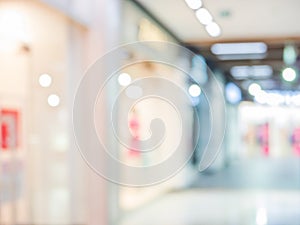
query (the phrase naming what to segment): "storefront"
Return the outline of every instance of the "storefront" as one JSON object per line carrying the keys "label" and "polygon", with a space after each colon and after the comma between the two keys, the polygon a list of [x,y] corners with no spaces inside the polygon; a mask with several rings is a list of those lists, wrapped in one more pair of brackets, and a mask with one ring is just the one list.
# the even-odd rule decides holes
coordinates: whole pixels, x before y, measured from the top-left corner
{"label": "storefront", "polygon": [[[177,86],[179,91],[187,93],[189,76],[179,69],[161,62],[157,62],[141,61],[142,62],[130,65],[120,71],[119,80],[120,92],[124,92],[120,106],[120,133],[124,134],[126,144],[120,142],[120,161],[130,166],[143,168],[150,167],[163,161],[168,159],[178,144],[177,141],[183,138],[185,148],[182,151],[182,158],[186,154],[188,154],[192,144],[193,126],[193,113],[191,101],[182,99],[181,93],[173,91],[171,86]],[[141,8],[131,1],[124,1],[122,39],[124,43],[141,42],[150,41],[148,48],[140,48],[140,51],[136,51],[129,48],[127,54],[127,60],[129,64],[132,58],[146,58],[151,55],[155,58],[159,59],[162,52],[168,52],[166,58],[172,58],[177,67],[181,67],[188,70],[191,59],[182,56],[180,50],[174,51],[162,42],[171,42],[178,45],[177,40],[155,21]],[[120,186],[120,208],[125,212],[132,210],[154,199],[158,196],[168,191],[187,185],[190,177],[185,175],[189,167],[188,165],[184,170],[173,178],[159,184],[136,188]],[[164,124],[156,134],[165,135],[162,142],[150,151],[144,150],[146,147],[153,147],[154,142],[146,142],[153,138],[152,128],[154,130],[153,120],[161,120]],[[178,96],[176,102],[163,98],[163,91],[173,93],[174,97]],[[176,107],[180,107],[185,113],[188,120],[182,121]],[[156,95],[148,96],[144,96],[142,92],[151,93],[151,89]],[[181,130],[183,121],[188,129]],[[131,81],[127,84],[121,81],[126,81],[126,78]],[[152,43],[151,41],[158,41],[157,45]],[[122,120],[128,120],[127,126]],[[127,114],[126,118],[121,114]],[[128,108],[128,104],[133,104],[129,107]],[[130,82],[132,85],[128,86]]]}
{"label": "storefront", "polygon": [[299,157],[299,128],[300,120],[298,107],[287,107],[281,106],[274,107],[243,103],[239,107],[239,128],[241,135],[240,139],[241,139],[240,157],[259,157],[274,158],[295,157]]}
{"label": "storefront", "polygon": [[[88,168],[82,159],[77,148],[72,128],[72,111],[74,98],[77,88],[86,68],[109,49],[117,45],[118,29],[111,31],[111,27],[117,27],[119,20],[102,23],[108,12],[119,16],[119,1],[112,7],[113,1],[108,3],[100,1],[96,5],[89,1],[72,1],[72,5],[67,1],[14,1],[0,1],[0,115],[1,129],[0,172],[0,224],[107,224],[112,217],[107,198],[110,194],[105,183]],[[104,4],[110,4],[110,8]]]}
{"label": "storefront", "polygon": [[[188,185],[194,173],[190,173],[191,167],[187,160],[177,172],[165,180],[160,179],[156,185],[148,184],[138,188],[128,187],[121,183],[113,184],[99,176],[85,162],[74,136],[72,120],[74,97],[87,67],[106,53],[121,44],[143,41],[171,42],[178,45],[177,40],[141,8],[131,1],[86,1],[74,0],[69,6],[68,1],[47,0],[43,1],[1,1],[0,6],[0,112],[1,132],[0,173],[0,223],[7,224],[116,224],[122,214],[141,206],[168,191]],[[123,134],[125,145],[121,142],[112,143],[109,136],[106,140],[117,153],[119,162],[133,167],[148,168],[172,157],[180,139],[181,151],[177,152],[179,158],[190,158],[193,151],[194,104],[187,92],[191,83],[190,76],[183,71],[190,71],[192,57],[188,58],[178,49],[165,48],[164,44],[151,45],[137,49],[128,47],[121,60],[129,62],[128,66],[118,69],[113,87],[106,92],[108,99],[118,92],[122,92],[117,105],[117,133]],[[106,132],[111,124],[109,107],[102,107],[100,111],[100,120],[95,124]],[[130,59],[144,57],[161,58],[161,51],[174,65],[144,60],[130,65]],[[78,135],[89,142],[91,134],[86,124],[87,118],[82,117]],[[86,102],[91,98],[89,91],[99,85],[91,82],[85,90],[87,94],[79,103],[84,112]],[[162,141],[150,151],[142,151],[147,145],[153,148],[153,133],[163,134],[155,138]],[[156,95],[141,97],[148,91],[152,91]],[[96,163],[107,163],[101,157]],[[119,65],[118,58],[110,64]],[[119,167],[120,176],[126,176]],[[161,98],[165,95],[171,98]],[[103,73],[104,78],[109,75]]]}

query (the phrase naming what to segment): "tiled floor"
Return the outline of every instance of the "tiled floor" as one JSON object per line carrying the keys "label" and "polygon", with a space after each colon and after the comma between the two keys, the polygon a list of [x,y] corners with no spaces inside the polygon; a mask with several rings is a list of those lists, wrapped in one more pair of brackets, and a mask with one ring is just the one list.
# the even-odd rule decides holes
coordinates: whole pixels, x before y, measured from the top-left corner
{"label": "tiled floor", "polygon": [[192,189],[182,192],[176,192],[167,194],[158,200],[140,209],[125,216],[120,225],[300,225],[300,190],[278,191],[267,190],[263,191],[257,190],[238,190],[204,189]]}
{"label": "tiled floor", "polygon": [[195,188],[216,188],[223,189],[221,188],[230,189],[265,189],[288,190],[300,189],[300,157],[287,158],[256,158],[245,160],[240,160],[233,162],[225,168],[222,169],[213,173],[199,173],[197,178],[192,186]]}

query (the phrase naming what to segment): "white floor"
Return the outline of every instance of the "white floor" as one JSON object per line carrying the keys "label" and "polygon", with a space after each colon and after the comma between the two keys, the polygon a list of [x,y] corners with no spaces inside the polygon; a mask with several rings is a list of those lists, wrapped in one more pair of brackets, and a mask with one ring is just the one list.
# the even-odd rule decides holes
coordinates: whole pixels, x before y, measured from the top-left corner
{"label": "white floor", "polygon": [[300,190],[280,191],[272,191],[268,190],[264,191],[226,190],[215,190],[194,189],[186,191],[167,194],[150,204],[126,215],[122,220],[121,225],[300,225]]}

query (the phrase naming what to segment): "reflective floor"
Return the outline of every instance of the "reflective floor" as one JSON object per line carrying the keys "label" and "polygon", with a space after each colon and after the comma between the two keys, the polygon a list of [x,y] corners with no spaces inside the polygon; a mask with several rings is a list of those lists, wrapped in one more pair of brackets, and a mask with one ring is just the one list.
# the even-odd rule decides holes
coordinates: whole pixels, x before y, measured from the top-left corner
{"label": "reflective floor", "polygon": [[288,190],[300,190],[300,159],[297,157],[283,157],[281,158],[258,158],[243,160],[239,160],[232,162],[227,166],[219,171],[207,173],[200,173],[192,186],[196,188],[240,189],[265,189]]}
{"label": "reflective floor", "polygon": [[124,217],[121,223],[123,225],[213,225],[300,225],[300,191],[296,189],[287,191],[263,190],[234,190],[208,189],[191,189],[186,191],[169,193],[152,203],[134,212],[130,213]]}

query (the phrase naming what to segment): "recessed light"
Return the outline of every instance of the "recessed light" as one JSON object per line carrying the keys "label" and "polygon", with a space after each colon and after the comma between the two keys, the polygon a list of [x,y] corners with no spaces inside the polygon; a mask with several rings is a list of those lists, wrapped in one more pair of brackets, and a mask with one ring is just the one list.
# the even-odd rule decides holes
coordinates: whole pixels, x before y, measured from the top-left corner
{"label": "recessed light", "polygon": [[273,72],[273,70],[271,66],[267,65],[253,65],[255,66],[251,66],[251,71],[249,71],[251,75],[252,76],[256,78],[267,78],[271,76],[272,76]]}
{"label": "recessed light", "polygon": [[207,32],[208,32],[209,35],[213,37],[217,37],[221,35],[221,30],[220,26],[216,23],[214,22],[212,22],[205,26]]}
{"label": "recessed light", "polygon": [[219,43],[212,45],[211,50],[212,53],[216,55],[233,55],[252,54],[262,54],[267,52],[267,46],[265,43],[261,42],[251,42],[249,43]]}
{"label": "recessed light", "polygon": [[200,8],[200,9],[195,12],[197,13],[195,13],[197,18],[201,24],[206,25],[210,24],[211,23],[213,19],[212,16],[207,9],[203,8]]}
{"label": "recessed light", "polygon": [[131,79],[132,80],[130,75],[126,73],[121,73],[118,78],[118,81],[121,86],[127,86],[131,83]]}
{"label": "recessed light", "polygon": [[248,90],[249,94],[251,94],[253,96],[257,95],[261,90],[261,86],[260,85],[256,83],[252,83],[249,87]]}
{"label": "recessed light", "polygon": [[245,79],[249,77],[249,66],[233,66],[230,70],[231,75],[236,79]]}
{"label": "recessed light", "polygon": [[268,78],[273,75],[273,70],[271,66],[267,65],[254,65],[252,66],[233,66],[230,70],[230,72],[234,78],[238,79],[255,78],[257,79]]}
{"label": "recessed light", "polygon": [[266,58],[266,54],[239,54],[235,55],[233,54],[229,54],[227,55],[217,55],[217,58],[220,60],[226,61],[227,60],[255,60],[262,59]]}
{"label": "recessed light", "polygon": [[49,87],[51,85],[52,81],[52,77],[48,74],[42,74],[41,76],[40,74],[39,80],[39,84],[43,87]]}
{"label": "recessed light", "polygon": [[188,90],[190,95],[193,97],[197,97],[200,96],[201,92],[201,88],[196,84],[192,84],[189,88]]}
{"label": "recessed light", "polygon": [[51,94],[48,98],[48,103],[50,106],[55,107],[59,105],[60,103],[60,98],[59,96],[55,94]]}
{"label": "recessed light", "polygon": [[288,67],[289,68],[285,68],[282,73],[282,76],[285,81],[291,82],[295,80],[297,75],[295,69]]}
{"label": "recessed light", "polygon": [[185,0],[185,1],[189,8],[190,8],[194,10],[195,10],[199,9],[202,5],[202,1],[200,0]]}

